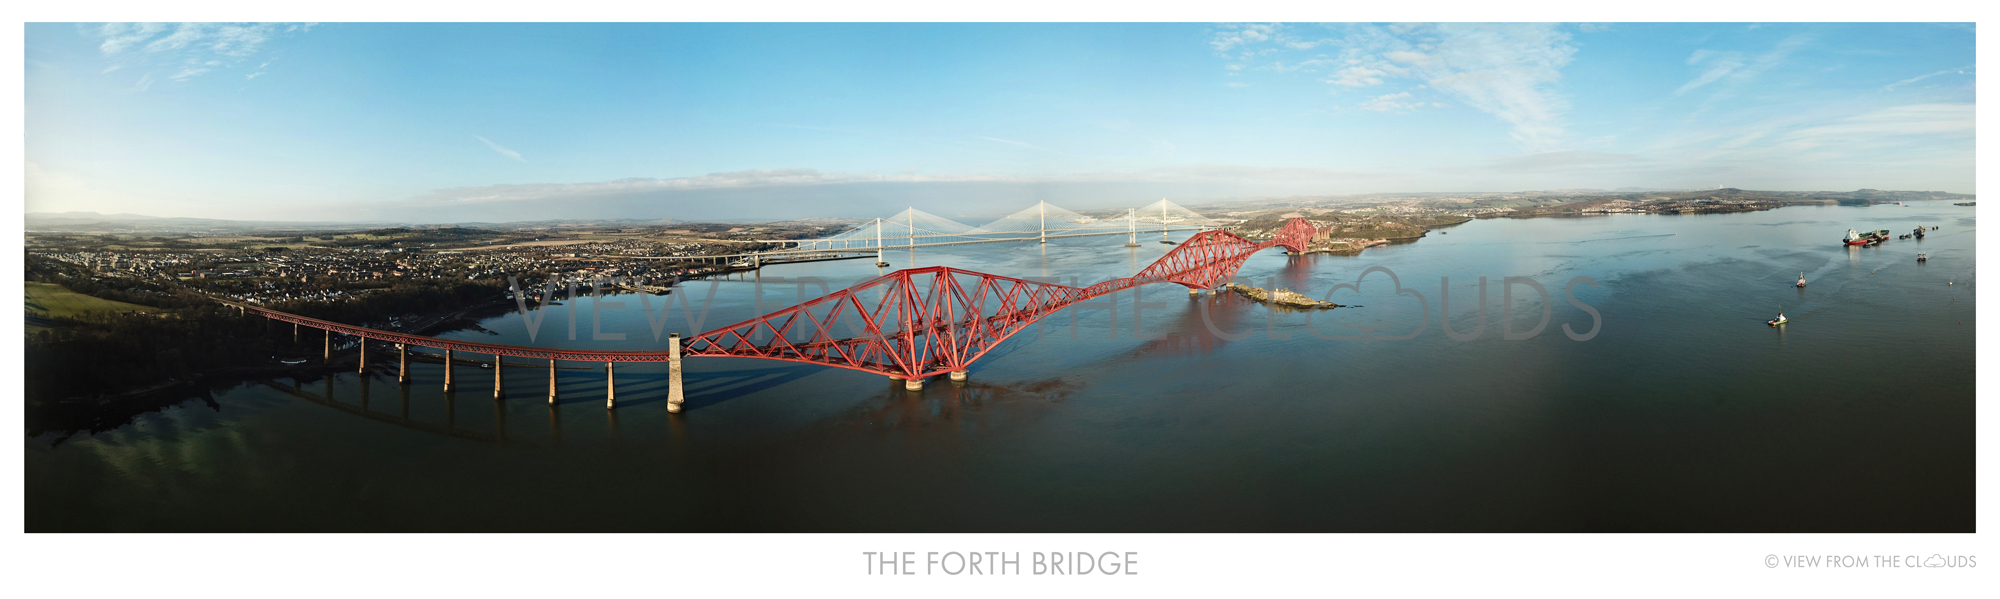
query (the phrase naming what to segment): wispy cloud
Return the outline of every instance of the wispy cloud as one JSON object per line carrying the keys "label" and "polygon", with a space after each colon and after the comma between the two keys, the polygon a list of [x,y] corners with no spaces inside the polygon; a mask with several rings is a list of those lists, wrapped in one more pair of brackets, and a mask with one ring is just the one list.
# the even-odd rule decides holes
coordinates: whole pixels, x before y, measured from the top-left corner
{"label": "wispy cloud", "polygon": [[[1210,41],[1210,46],[1218,52],[1226,53],[1236,49],[1268,43],[1277,47],[1293,50],[1307,50],[1336,43],[1335,39],[1325,38],[1314,39],[1298,36],[1298,29],[1280,24],[1223,24],[1218,26]],[[1252,56],[1258,52],[1251,51]]]}
{"label": "wispy cloud", "polygon": [[472,136],[490,149],[502,155],[524,163],[527,162],[519,153],[507,148],[501,146],[481,136],[475,135]]}
{"label": "wispy cloud", "polygon": [[209,61],[198,64],[188,64],[181,67],[170,79],[181,81],[207,72],[220,65],[220,61]]}
{"label": "wispy cloud", "polygon": [[1211,47],[1218,52],[1229,52],[1237,47],[1271,41],[1281,24],[1226,24],[1221,26],[1210,42]]}
{"label": "wispy cloud", "polygon": [[100,40],[99,49],[105,56],[116,55],[131,47],[151,39],[159,33],[166,30],[168,25],[159,23],[108,23],[100,26],[96,32]]}
{"label": "wispy cloud", "polygon": [[1909,104],[1856,111],[1852,107],[1832,106],[1800,112],[1708,121],[1677,130],[1679,134],[1657,141],[1640,151],[1660,165],[1678,165],[1686,169],[1761,168],[1783,165],[1800,172],[1820,171],[1826,176],[1895,177],[1902,168],[1934,169],[1944,165],[1956,170],[1963,162],[1968,185],[1975,127],[1974,103]]}
{"label": "wispy cloud", "polygon": [[[97,40],[100,55],[111,64],[103,71],[107,73],[129,66],[140,69],[171,72],[166,78],[182,82],[216,70],[234,67],[261,52],[269,41],[282,36],[310,31],[313,24],[223,23],[109,23],[82,28],[84,34]],[[257,69],[268,67],[271,61],[265,60]]]}
{"label": "wispy cloud", "polygon": [[1704,49],[1697,49],[1685,62],[1690,66],[1707,64],[1707,69],[1699,76],[1676,89],[1674,95],[1680,95],[1706,85],[1732,73],[1744,65],[1739,52],[1716,52]]}
{"label": "wispy cloud", "polygon": [[1399,52],[1390,59],[1410,67],[1427,79],[1428,86],[1456,97],[1467,106],[1495,116],[1512,125],[1512,138],[1532,151],[1550,151],[1560,146],[1566,133],[1562,118],[1569,104],[1553,87],[1561,80],[1561,71],[1576,51],[1567,33],[1552,25],[1519,24],[1503,25],[1446,24],[1435,27],[1435,43]]}
{"label": "wispy cloud", "polygon": [[1975,112],[1973,104],[1942,103],[1909,105],[1886,108],[1818,125],[1803,127],[1778,135],[1774,140],[1777,147],[1788,150],[1803,150],[1832,145],[1847,147],[1876,147],[1900,143],[1912,138],[1928,140],[1943,139],[1969,139],[1975,129]]}
{"label": "wispy cloud", "polygon": [[1408,91],[1374,97],[1363,102],[1356,106],[1360,109],[1381,112],[1408,110],[1422,107],[1425,103],[1408,101],[1413,96]]}
{"label": "wispy cloud", "polygon": [[1890,91],[1897,87],[1913,83],[1937,76],[1956,73],[1957,74],[1966,74],[1966,70],[1974,67],[1963,67],[1965,68],[1943,70],[1898,81],[1884,86],[1881,91]]}
{"label": "wispy cloud", "polygon": [[1389,74],[1385,71],[1363,66],[1352,66],[1341,70],[1328,82],[1336,85],[1348,87],[1362,87],[1376,85],[1382,83],[1382,77]]}
{"label": "wispy cloud", "polygon": [[1746,60],[1742,53],[1733,51],[1716,51],[1698,48],[1685,62],[1690,66],[1707,65],[1703,73],[1675,90],[1674,95],[1678,96],[1726,78],[1738,81],[1752,81],[1765,72],[1782,64],[1790,54],[1810,43],[1811,38],[1803,35],[1794,35],[1780,41],[1771,50]]}
{"label": "wispy cloud", "polygon": [[1235,61],[1302,49],[1319,49],[1319,54],[1292,61],[1276,60],[1260,70],[1281,71],[1328,69],[1333,73],[1325,80],[1335,92],[1403,82],[1415,84],[1362,102],[1361,108],[1378,111],[1404,110],[1443,104],[1421,96],[1441,94],[1455,98],[1459,103],[1509,122],[1513,140],[1536,153],[1559,148],[1566,136],[1563,116],[1569,107],[1566,100],[1555,88],[1576,49],[1568,32],[1552,24],[1397,24],[1393,25],[1348,25],[1335,36],[1306,43],[1287,43],[1311,39],[1288,25],[1240,25],[1219,27],[1209,42],[1212,49]]}

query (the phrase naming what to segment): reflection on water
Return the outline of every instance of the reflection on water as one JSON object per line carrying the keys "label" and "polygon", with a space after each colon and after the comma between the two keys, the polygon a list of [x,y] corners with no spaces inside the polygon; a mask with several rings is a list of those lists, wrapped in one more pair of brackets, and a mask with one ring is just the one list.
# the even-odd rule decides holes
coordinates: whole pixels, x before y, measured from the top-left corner
{"label": "reflection on water", "polygon": [[[28,530],[543,531],[1152,531],[1967,531],[1973,529],[1973,331],[1976,323],[1972,209],[1941,204],[1906,207],[1797,207],[1751,214],[1476,221],[1420,241],[1370,249],[1360,256],[1257,254],[1237,279],[1361,307],[1309,312],[1279,311],[1228,293],[1189,298],[1179,287],[1153,286],[1054,314],[986,354],[963,383],[937,378],[917,392],[879,375],[787,362],[707,357],[686,362],[686,413],[666,413],[665,365],[620,364],[613,411],[602,364],[558,372],[558,403],[547,402],[543,367],[505,368],[503,383],[531,391],[495,396],[494,378],[462,370],[444,393],[442,364],[412,359],[409,385],[396,384],[393,360],[374,373],[335,372],[172,392],[153,401],[36,412],[26,445]],[[888,253],[900,268],[943,264],[1009,276],[1093,280],[1129,276],[1174,247],[1110,237]],[[675,290],[660,338],[729,324],[796,299],[802,276],[841,288],[882,272],[868,259],[777,266]],[[554,307],[532,343],[520,315],[499,315],[451,336],[497,343],[635,350],[661,347],[639,302],[606,310],[587,296]],[[1846,228],[1909,228],[1902,222],[1953,223],[1925,238],[1856,249],[1833,244]],[[1327,341],[1375,325],[1391,336],[1424,319],[1425,304],[1364,269],[1378,265],[1426,297],[1429,326],[1411,341]],[[1588,330],[1594,321],[1563,295],[1577,275],[1598,281],[1572,291],[1602,315],[1600,336],[1571,342],[1560,327]],[[1481,320],[1479,277],[1498,287],[1507,276],[1531,277],[1550,293],[1490,288]],[[1538,338],[1508,342],[1501,332],[1533,329],[1547,305],[1551,320]],[[588,342],[594,313],[625,341]],[[1438,280],[1450,276],[1449,338]],[[1775,330],[1762,322],[1780,311],[1792,322]],[[575,309],[580,340],[569,340],[569,310]]]}

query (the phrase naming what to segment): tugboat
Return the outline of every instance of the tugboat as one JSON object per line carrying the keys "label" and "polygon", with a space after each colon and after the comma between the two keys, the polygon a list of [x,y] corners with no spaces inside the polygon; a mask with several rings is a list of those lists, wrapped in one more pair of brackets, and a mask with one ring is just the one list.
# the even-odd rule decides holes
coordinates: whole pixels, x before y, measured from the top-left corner
{"label": "tugboat", "polygon": [[1767,325],[1774,327],[1785,324],[1789,321],[1781,312],[1776,318],[1767,321]]}
{"label": "tugboat", "polygon": [[1923,239],[1925,235],[1926,227],[1918,227],[1911,233],[1918,239]]}
{"label": "tugboat", "polygon": [[[1807,286],[1807,282],[1803,273],[1801,272],[1795,286],[1799,288],[1803,288]],[[1921,260],[1921,254],[1920,257]]]}

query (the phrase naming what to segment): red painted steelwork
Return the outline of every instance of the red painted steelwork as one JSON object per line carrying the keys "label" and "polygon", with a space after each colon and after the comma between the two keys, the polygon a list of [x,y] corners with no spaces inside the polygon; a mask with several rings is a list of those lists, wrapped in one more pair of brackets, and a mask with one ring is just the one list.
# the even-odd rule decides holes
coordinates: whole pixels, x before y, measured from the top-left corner
{"label": "red painted steelwork", "polygon": [[[684,339],[684,357],[742,357],[811,363],[907,378],[920,378],[961,370],[1016,333],[1044,317],[1076,303],[1151,283],[1173,283],[1196,289],[1213,289],[1230,279],[1253,253],[1276,246],[1303,252],[1317,229],[1302,219],[1290,219],[1273,239],[1258,243],[1218,229],[1196,234],[1135,276],[1078,288],[946,267],[906,268],[786,309]],[[525,347],[450,340],[357,327],[250,306],[241,306],[247,313],[337,333],[412,346],[524,358],[597,362],[667,362],[669,351],[604,351]]]}
{"label": "red painted steelwork", "polygon": [[1133,277],[1112,280],[1081,288],[1005,277],[947,267],[932,267],[900,270],[805,303],[689,338],[686,355],[773,359],[826,365],[906,378],[921,378],[962,370],[1002,342],[1039,319],[1076,303],[1150,283],[1173,283],[1196,289],[1215,288],[1230,279],[1252,253],[1278,245],[1302,252],[1317,230],[1301,218],[1288,221],[1274,239],[1258,243],[1221,230],[1200,232]]}
{"label": "red painted steelwork", "polygon": [[414,346],[490,355],[572,361],[619,362],[668,362],[668,351],[606,351],[527,347],[452,340],[372,329],[310,318],[248,305],[239,305],[248,313],[284,322],[294,323],[307,327],[370,339]]}

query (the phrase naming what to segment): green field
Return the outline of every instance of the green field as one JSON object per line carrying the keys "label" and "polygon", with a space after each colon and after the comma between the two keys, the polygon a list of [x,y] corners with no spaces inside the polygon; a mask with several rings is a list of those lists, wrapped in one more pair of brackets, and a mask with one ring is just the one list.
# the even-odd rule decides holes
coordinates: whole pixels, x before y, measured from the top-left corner
{"label": "green field", "polygon": [[126,312],[131,311],[154,312],[160,309],[145,306],[103,299],[74,292],[59,285],[49,283],[25,282],[25,304],[29,315],[51,318],[71,317],[93,312]]}

